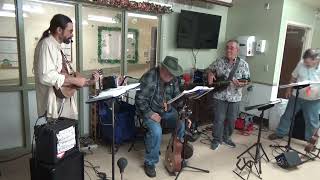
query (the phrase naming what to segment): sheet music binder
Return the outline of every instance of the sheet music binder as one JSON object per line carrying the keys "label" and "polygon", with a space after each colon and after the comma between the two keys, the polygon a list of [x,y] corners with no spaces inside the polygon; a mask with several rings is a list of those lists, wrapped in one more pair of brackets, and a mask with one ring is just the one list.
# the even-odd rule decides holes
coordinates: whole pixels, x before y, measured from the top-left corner
{"label": "sheet music binder", "polygon": [[139,85],[140,87],[140,83],[136,83],[125,86],[120,86],[116,88],[111,88],[100,92],[99,95],[92,97],[85,102],[87,103],[91,103],[95,102],[112,98],[117,97],[131,90],[136,89],[137,89]]}
{"label": "sheet music binder", "polygon": [[320,84],[320,82],[312,81],[301,81],[303,82],[292,83],[284,85],[280,85],[279,88],[281,89],[290,87],[303,86],[305,85],[306,86],[313,84]]}
{"label": "sheet music binder", "polygon": [[171,104],[172,103],[186,94],[190,94],[195,92],[198,91],[204,91],[208,93],[209,92],[213,90],[215,88],[211,87],[210,88],[206,86],[197,86],[192,89],[190,90],[185,90],[177,96],[167,102],[167,104]]}

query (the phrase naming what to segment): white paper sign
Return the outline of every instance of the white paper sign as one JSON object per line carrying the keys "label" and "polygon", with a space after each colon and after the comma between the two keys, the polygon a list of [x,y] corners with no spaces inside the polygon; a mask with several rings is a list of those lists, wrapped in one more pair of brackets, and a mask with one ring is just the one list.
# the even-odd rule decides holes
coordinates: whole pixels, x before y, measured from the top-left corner
{"label": "white paper sign", "polygon": [[57,144],[57,153],[58,155],[75,147],[76,143],[75,127],[73,126],[70,127],[59,132],[56,136],[58,141]]}

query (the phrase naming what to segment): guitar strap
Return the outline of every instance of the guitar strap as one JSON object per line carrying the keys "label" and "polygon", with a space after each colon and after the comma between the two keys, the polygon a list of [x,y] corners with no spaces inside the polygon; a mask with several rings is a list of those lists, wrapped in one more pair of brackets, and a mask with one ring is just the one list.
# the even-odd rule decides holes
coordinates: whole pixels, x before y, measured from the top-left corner
{"label": "guitar strap", "polygon": [[233,78],[238,67],[240,62],[240,58],[238,57],[236,57],[236,62],[234,66],[233,67],[233,68],[229,74],[229,75],[227,79],[227,81],[232,81]]}
{"label": "guitar strap", "polygon": [[[62,50],[60,50],[60,52],[62,56],[62,65],[65,70],[66,68],[66,70],[68,73],[69,74],[73,74],[74,72],[73,68],[72,67],[67,59],[66,55],[64,54]],[[69,66],[70,72],[71,73],[69,73],[68,68]]]}
{"label": "guitar strap", "polygon": [[[65,69],[66,70],[68,74],[70,74],[69,71],[70,68],[70,70],[71,74],[75,73],[74,72],[70,64],[67,59],[66,55],[64,54],[62,50],[60,50],[60,52],[62,56],[62,63],[63,69]],[[65,102],[65,98],[63,99],[62,100],[58,113],[58,119],[61,116]],[[71,103],[71,99],[70,97],[70,101]],[[67,68],[69,67],[69,69]]]}

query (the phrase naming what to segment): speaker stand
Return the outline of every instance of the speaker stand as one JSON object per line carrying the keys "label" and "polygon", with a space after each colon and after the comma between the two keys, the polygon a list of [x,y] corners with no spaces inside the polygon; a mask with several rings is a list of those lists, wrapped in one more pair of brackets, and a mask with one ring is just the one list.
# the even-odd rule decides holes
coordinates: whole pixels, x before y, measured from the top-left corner
{"label": "speaker stand", "polygon": [[[248,170],[248,174],[246,179],[250,179],[249,178],[250,174],[253,173],[260,179],[262,179],[261,174],[262,174],[261,161],[262,158],[265,158],[266,161],[269,162],[269,159],[262,145],[261,140],[261,136],[263,123],[264,113],[265,110],[269,109],[279,102],[280,101],[273,101],[275,102],[271,102],[264,104],[263,104],[247,107],[245,109],[246,111],[254,109],[258,109],[261,113],[260,116],[259,131],[258,135],[257,142],[250,147],[238,156],[237,155],[238,162],[237,160],[236,167],[238,168],[232,171],[234,172],[234,173],[244,180],[245,180],[245,178],[241,176],[241,174],[245,169]],[[247,153],[250,155],[252,159],[246,161],[246,157],[242,157],[242,156]],[[254,155],[249,151],[254,148],[255,148],[255,155]],[[253,167],[255,168],[256,172],[255,174],[253,171]],[[244,165],[240,166],[240,164],[242,161]],[[241,172],[237,172],[237,169],[240,171]],[[260,151],[261,149],[262,153]]]}
{"label": "speaker stand", "polygon": [[[245,169],[249,170],[249,172],[246,179],[248,179],[250,175],[253,171],[252,168],[254,167],[256,171],[256,174],[259,179],[263,179],[262,178],[260,175],[262,174],[261,163],[261,159],[265,157],[265,159],[268,163],[269,161],[269,159],[261,143],[261,133],[263,124],[263,120],[264,112],[265,110],[270,108],[274,106],[274,104],[273,104],[262,107],[257,109],[260,110],[261,110],[259,128],[259,130],[257,142],[250,147],[238,156],[237,155],[238,162],[236,163],[236,167],[240,170],[239,174],[235,169],[233,172],[243,179],[244,180],[245,180],[244,177],[241,176],[241,174]],[[242,156],[247,153],[252,157],[250,158],[254,159],[252,160],[247,161],[246,158],[242,157]],[[255,151],[255,155],[254,155],[249,151],[255,147],[256,148]],[[243,166],[240,166],[241,160],[243,161]],[[260,150],[262,150],[262,154],[260,156]]]}

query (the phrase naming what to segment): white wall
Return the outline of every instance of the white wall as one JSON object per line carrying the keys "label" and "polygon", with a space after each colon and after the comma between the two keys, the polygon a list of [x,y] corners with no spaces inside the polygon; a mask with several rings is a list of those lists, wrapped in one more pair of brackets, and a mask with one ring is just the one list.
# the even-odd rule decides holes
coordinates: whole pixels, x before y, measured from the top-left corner
{"label": "white wall", "polygon": [[[266,85],[257,83],[252,83],[253,89],[252,87],[252,91],[247,91],[247,88],[243,88],[243,98],[241,102],[240,109],[243,112],[257,116],[260,116],[260,111],[255,110],[247,111],[244,110],[245,107],[250,106],[267,103],[270,101],[273,101],[277,99],[277,86]],[[269,110],[268,110],[264,113],[264,116],[267,120],[269,117]]]}

